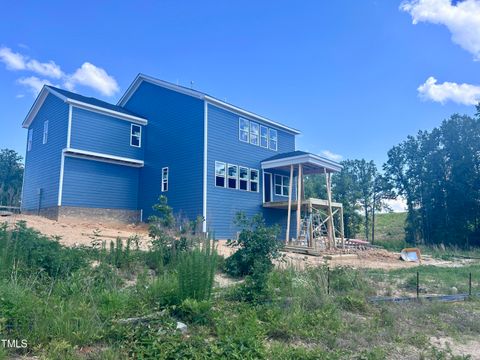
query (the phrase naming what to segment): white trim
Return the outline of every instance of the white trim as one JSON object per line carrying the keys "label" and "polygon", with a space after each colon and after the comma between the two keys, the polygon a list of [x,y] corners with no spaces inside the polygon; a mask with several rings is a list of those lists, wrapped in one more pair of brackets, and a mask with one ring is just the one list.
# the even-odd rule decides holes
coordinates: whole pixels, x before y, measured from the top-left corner
{"label": "white trim", "polygon": [[284,158],[267,161],[263,161],[261,165],[263,169],[267,169],[276,168],[290,165],[303,163],[301,164],[309,163],[334,172],[342,171],[343,166],[336,162],[313,154],[303,154],[300,155]]}
{"label": "white trim", "polygon": [[146,81],[164,88],[206,101],[214,105],[222,107],[237,113],[237,114],[246,116],[269,124],[296,135],[301,134],[298,130],[281,124],[235,106],[222,101],[198,91],[190,89],[142,74],[138,74],[137,76],[125,93],[116,105],[124,106],[142,83],[142,81]]}
{"label": "white trim", "polygon": [[66,156],[73,157],[78,157],[85,158],[96,161],[100,161],[117,164],[136,167],[144,167],[144,161],[139,160],[130,158],[120,157],[112,155],[107,154],[88,151],[77,149],[70,148],[66,148],[62,150]]}
{"label": "white trim", "polygon": [[[138,124],[133,124],[132,122],[131,126],[130,137],[130,146],[138,148],[141,148],[142,142],[142,126]],[[133,127],[136,126],[140,129],[139,140],[139,145],[136,145],[132,144],[132,138],[134,137],[133,132]]]}
{"label": "white trim", "polygon": [[128,114],[86,103],[77,100],[71,99],[61,94],[48,86],[44,85],[41,91],[37,97],[33,105],[29,111],[25,119],[22,124],[22,127],[28,128],[40,109],[49,93],[59,98],[68,104],[81,108],[108,115],[113,116],[120,119],[138,123],[142,125],[147,125],[148,121],[146,119],[136,116]]}
{"label": "white trim", "polygon": [[[274,185],[274,195],[276,196],[283,197],[287,197],[290,195],[286,194],[285,196],[284,191],[284,187],[287,187],[290,194],[291,190],[289,187],[290,182],[290,177],[289,175],[275,174],[272,176],[274,177],[273,181]],[[281,177],[281,182],[282,183],[278,184],[281,188],[281,194],[277,194],[276,191],[276,185],[277,187],[276,179],[277,175],[279,177]],[[288,181],[287,185],[284,185],[285,179],[285,177]]]}
{"label": "white trim", "polygon": [[[250,169],[246,166],[238,166],[238,189],[242,191],[249,191],[250,175]],[[240,176],[241,172],[241,169],[246,169],[247,171],[247,180],[246,178],[247,184],[247,188],[245,189],[241,189],[240,184],[240,183],[242,180]],[[245,181],[244,179],[243,181]]]}
{"label": "white trim", "polygon": [[58,197],[58,201],[57,205],[60,206],[62,205],[63,190],[64,170],[64,166],[65,154],[66,153],[62,152],[61,157],[61,162],[60,173],[59,182]]}
{"label": "white trim", "polygon": [[[226,188],[238,190],[238,185],[239,165],[227,163],[227,172],[226,176],[227,180],[227,184]],[[229,172],[229,168],[231,167],[235,167],[236,169],[236,175],[234,176],[230,176]],[[230,187],[229,182],[230,179],[235,179],[235,186],[234,188]]]}
{"label": "white trim", "polygon": [[[249,190],[250,192],[254,192],[259,193],[260,181],[260,173],[259,169],[256,169],[250,168],[249,175],[250,175],[249,182]],[[252,170],[257,172],[257,181],[253,181],[251,180],[251,176]],[[252,191],[251,188],[251,184],[252,182],[257,184],[257,189],[256,191]]]}
{"label": "white trim", "polygon": [[207,215],[207,195],[208,165],[208,104],[205,100],[204,105],[204,139],[203,170],[203,214],[202,212],[203,218],[202,230],[205,234],[207,230],[207,225],[206,221]]}
{"label": "white trim", "polygon": [[[168,192],[169,186],[169,167],[163,167],[161,171],[161,192]],[[163,176],[165,168],[166,170],[166,180],[164,180]],[[166,184],[166,190],[164,190],[164,184]]]}
{"label": "white trim", "polygon": [[72,114],[73,110],[72,109],[72,105],[70,103],[69,107],[68,120],[67,140],[67,148],[70,148],[71,146],[71,140],[72,122]]}
{"label": "white trim", "polygon": [[133,122],[137,124],[144,125],[148,125],[148,120],[135,116],[119,112],[101,107],[85,103],[76,100],[70,99],[66,99],[66,103],[70,104],[78,108],[80,108],[95,112],[102,114],[111,116],[119,119],[128,121]]}
{"label": "white trim", "polygon": [[[214,177],[214,181],[215,187],[222,188],[227,188],[227,175],[228,167],[226,162],[216,161],[215,162]],[[218,186],[216,182],[217,173],[216,172],[217,163],[219,164],[223,164],[225,168],[224,182],[224,186]]]}

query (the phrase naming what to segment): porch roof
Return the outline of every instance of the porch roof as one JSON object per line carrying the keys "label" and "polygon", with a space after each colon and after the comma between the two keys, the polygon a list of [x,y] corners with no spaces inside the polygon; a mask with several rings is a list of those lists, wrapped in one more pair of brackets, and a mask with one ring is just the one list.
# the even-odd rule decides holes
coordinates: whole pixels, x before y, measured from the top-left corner
{"label": "porch roof", "polygon": [[336,162],[308,152],[298,150],[296,151],[279,154],[266,159],[261,162],[262,169],[278,169],[288,171],[291,165],[297,165],[302,164],[303,172],[305,175],[325,172],[330,173],[341,171],[342,167],[343,166]]}

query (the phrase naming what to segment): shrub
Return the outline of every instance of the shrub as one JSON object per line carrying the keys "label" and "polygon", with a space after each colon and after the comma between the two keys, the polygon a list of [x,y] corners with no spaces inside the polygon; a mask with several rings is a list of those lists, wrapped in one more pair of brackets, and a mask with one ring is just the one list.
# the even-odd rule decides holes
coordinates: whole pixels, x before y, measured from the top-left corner
{"label": "shrub", "polygon": [[209,299],[212,291],[216,267],[217,255],[216,250],[211,247],[210,240],[206,240],[201,247],[197,247],[188,252],[185,252],[180,256],[177,267],[178,277],[179,294],[181,301],[190,298],[200,301]]}
{"label": "shrub", "polygon": [[182,320],[190,323],[206,325],[211,322],[211,303],[208,301],[199,301],[192,299],[185,299],[181,305],[174,309],[174,313]]}

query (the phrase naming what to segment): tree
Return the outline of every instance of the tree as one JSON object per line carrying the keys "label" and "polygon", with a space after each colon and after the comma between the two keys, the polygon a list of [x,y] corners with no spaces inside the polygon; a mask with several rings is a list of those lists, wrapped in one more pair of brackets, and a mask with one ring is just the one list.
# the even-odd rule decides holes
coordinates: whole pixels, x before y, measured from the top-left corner
{"label": "tree", "polygon": [[9,206],[19,206],[20,202],[22,187],[24,167],[23,168],[22,158],[18,153],[13,150],[7,149],[2,149],[0,152],[0,205]]}

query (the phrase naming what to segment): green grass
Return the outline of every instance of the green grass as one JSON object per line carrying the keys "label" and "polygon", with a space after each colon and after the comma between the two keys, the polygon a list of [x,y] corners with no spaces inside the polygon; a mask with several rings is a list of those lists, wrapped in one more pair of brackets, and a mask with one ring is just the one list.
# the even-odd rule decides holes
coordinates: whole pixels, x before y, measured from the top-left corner
{"label": "green grass", "polygon": [[[401,213],[382,213],[376,215],[375,224],[375,237],[374,244],[385,248],[392,251],[399,251],[403,248],[406,247],[404,227],[407,214],[405,211]],[[357,236],[361,239],[365,239],[365,232],[363,223]]]}
{"label": "green grass", "polygon": [[[2,256],[10,256],[11,261],[4,262],[0,274],[0,338],[27,339],[28,349],[0,349],[0,359],[27,354],[43,359],[266,359],[386,359],[393,353],[399,358],[413,352],[426,359],[452,358],[447,352],[431,348],[428,337],[438,335],[459,338],[480,336],[480,302],[475,300],[454,304],[429,303],[373,305],[367,299],[389,283],[410,292],[416,269],[403,269],[390,272],[357,270],[345,268],[328,269],[324,266],[298,271],[292,269],[274,270],[268,275],[267,287],[262,301],[252,302],[241,301],[238,294],[242,284],[229,288],[209,290],[196,299],[199,289],[196,283],[188,292],[188,282],[179,279],[179,270],[183,275],[211,271],[215,261],[200,259],[198,250],[184,249],[185,254],[165,257],[165,247],[157,254],[114,245],[111,249],[67,249],[57,243],[49,245],[45,237],[26,228],[12,232],[0,227],[0,248]],[[420,267],[421,278],[430,291],[446,291],[454,285],[463,292],[469,272],[473,273],[476,287],[480,278],[480,265],[472,265],[464,268],[444,268]],[[176,330],[177,320],[188,324],[187,335]],[[12,249],[13,238],[26,246]],[[157,266],[151,259],[160,259],[170,259]],[[56,267],[44,268],[46,258]],[[183,256],[193,256],[195,261],[185,261]],[[326,292],[330,277],[330,293]]]}

